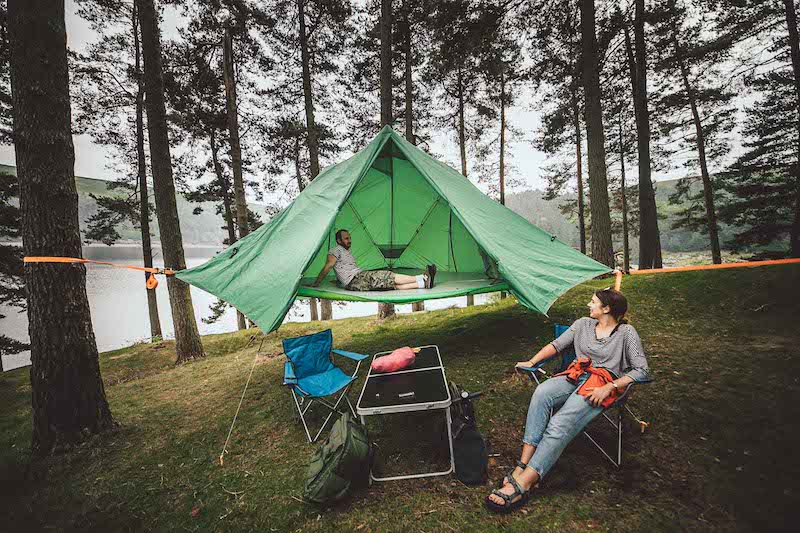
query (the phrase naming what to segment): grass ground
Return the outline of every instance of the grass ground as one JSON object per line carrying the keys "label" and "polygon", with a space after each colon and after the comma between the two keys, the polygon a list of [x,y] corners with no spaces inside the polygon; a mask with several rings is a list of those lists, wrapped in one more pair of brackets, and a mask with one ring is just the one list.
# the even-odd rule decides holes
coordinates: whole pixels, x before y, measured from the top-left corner
{"label": "grass ground", "polygon": [[[125,531],[217,531],[356,530],[360,531],[583,530],[785,530],[800,510],[800,454],[796,454],[800,357],[800,268],[794,265],[711,272],[694,272],[628,277],[622,286],[631,303],[630,319],[642,336],[656,382],[638,390],[629,404],[650,426],[643,435],[629,419],[624,465],[617,471],[581,436],[571,444],[525,510],[508,516],[493,516],[482,507],[488,487],[465,487],[453,477],[376,484],[328,510],[300,502],[306,462],[317,446],[307,445],[290,409],[287,391],[280,386],[282,372],[281,339],[319,330],[316,324],[290,324],[266,337],[222,467],[216,462],[257,350],[246,332],[204,337],[206,359],[175,368],[173,344],[139,345],[101,355],[101,366],[112,411],[122,427],[72,452],[43,461],[30,462],[30,388],[27,368],[0,375],[0,515],[6,518],[0,530]],[[405,315],[379,325],[371,317],[331,321],[336,347],[368,354],[402,345],[439,344],[450,380],[485,394],[476,404],[480,427],[497,455],[490,473],[494,480],[516,460],[531,386],[512,372],[514,362],[528,357],[551,338],[553,322],[568,323],[583,315],[591,292],[610,283],[600,279],[577,286],[558,301],[547,318],[526,310],[510,299],[484,306]],[[401,442],[412,443],[419,437],[406,429]],[[395,456],[384,461],[394,468]]]}

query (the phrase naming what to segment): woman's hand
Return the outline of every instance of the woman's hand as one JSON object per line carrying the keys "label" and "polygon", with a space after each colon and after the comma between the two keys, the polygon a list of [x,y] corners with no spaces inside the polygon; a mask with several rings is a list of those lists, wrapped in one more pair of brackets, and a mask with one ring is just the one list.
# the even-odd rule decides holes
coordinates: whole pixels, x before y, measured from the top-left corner
{"label": "woman's hand", "polygon": [[515,369],[521,367],[529,367],[533,366],[531,361],[529,360],[525,361],[521,361],[516,363],[515,365]]}
{"label": "woman's hand", "polygon": [[586,389],[592,392],[585,398],[592,406],[596,407],[600,407],[602,403],[612,392],[615,388],[610,382],[605,385],[592,389]]}

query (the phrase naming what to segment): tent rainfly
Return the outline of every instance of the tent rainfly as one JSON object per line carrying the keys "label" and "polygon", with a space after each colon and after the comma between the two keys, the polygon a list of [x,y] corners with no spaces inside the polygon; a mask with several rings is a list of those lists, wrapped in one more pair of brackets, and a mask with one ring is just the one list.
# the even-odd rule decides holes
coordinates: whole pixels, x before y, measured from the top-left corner
{"label": "tent rainfly", "polygon": [[[609,271],[605,266],[585,256],[487,196],[454,169],[428,155],[386,126],[365,148],[348,159],[325,169],[296,199],[269,222],[202,265],[175,273],[178,278],[225,300],[249,317],[265,332],[277,329],[297,296],[341,300],[404,303],[470,294],[508,290],[525,306],[544,314],[560,295],[579,283]],[[414,275],[422,272],[427,264],[437,265],[436,286],[432,289],[355,292],[337,286],[333,270],[318,288],[310,286],[323,266],[329,250],[336,245],[334,234],[339,229],[348,229],[352,238],[351,250],[363,270],[386,269]]]}

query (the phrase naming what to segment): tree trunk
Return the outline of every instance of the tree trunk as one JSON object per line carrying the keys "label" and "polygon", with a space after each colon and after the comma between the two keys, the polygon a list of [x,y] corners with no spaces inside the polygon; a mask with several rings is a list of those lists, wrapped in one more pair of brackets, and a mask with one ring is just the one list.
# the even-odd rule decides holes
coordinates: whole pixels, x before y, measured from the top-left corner
{"label": "tree trunk", "polygon": [[[304,0],[298,0],[298,13],[300,24],[300,36],[302,69],[306,124],[311,176],[309,180],[313,181],[320,172],[319,155],[319,138],[315,122],[315,114],[310,67],[310,60],[305,23]],[[332,309],[331,302],[327,300],[320,300],[321,320],[330,320],[332,316]],[[317,305],[317,299],[311,298],[309,302],[312,322],[318,320]],[[298,153],[297,164],[297,178],[300,192],[304,189],[300,172]]]}
{"label": "tree trunk", "polygon": [[[224,175],[218,156],[218,148],[216,142],[216,130],[211,128],[209,135],[213,166],[222,196],[224,212],[224,218],[228,235],[228,246],[232,246],[237,240],[231,205],[231,200],[228,183]],[[247,323],[246,318],[240,311],[236,310],[237,318],[237,326],[238,330],[243,330],[247,329]]]}
{"label": "tree trunk", "polygon": [[[294,156],[295,172],[295,176],[299,191],[303,192],[305,185],[302,179],[300,144],[300,139],[295,136]],[[310,317],[310,321],[314,322],[319,320],[319,316],[316,298],[309,298]]]}
{"label": "tree trunk", "polygon": [[505,66],[501,66],[500,79],[500,134],[499,179],[500,201],[501,205],[505,205],[505,131],[506,127],[505,112],[505,102],[506,98],[505,89]]}
{"label": "tree trunk", "polygon": [[[405,52],[405,138],[412,144],[416,145],[415,137],[413,131],[413,99],[412,60],[411,35],[412,30],[409,18],[409,8],[406,1],[405,6],[404,4],[406,29],[404,44]],[[412,302],[412,312],[425,311],[425,306],[424,301]]]}
{"label": "tree trunk", "polygon": [[[573,116],[575,131],[576,163],[576,167],[578,218],[579,228],[580,249],[581,253],[586,254],[586,238],[585,215],[585,208],[583,184],[582,173],[582,137],[580,127],[580,110],[579,108],[577,94],[573,94]],[[573,89],[577,92],[577,87]]]}
{"label": "tree trunk", "polygon": [[619,130],[620,153],[621,175],[621,186],[620,184],[622,214],[623,236],[623,254],[624,258],[623,265],[623,270],[628,273],[630,269],[629,235],[628,228],[628,211],[626,193],[625,158],[624,142],[623,135],[622,120],[620,117]]}
{"label": "tree trunk", "polygon": [[[465,113],[464,90],[463,74],[460,65],[457,71],[457,79],[458,87],[457,91],[458,97],[458,129],[459,145],[461,161],[461,170],[462,174],[466,179],[467,175],[466,138],[465,129]],[[466,306],[474,306],[474,295],[469,293],[466,297]]]}
{"label": "tree trunk", "polygon": [[412,59],[411,36],[411,24],[409,19],[408,6],[404,4],[405,12],[405,22],[406,28],[404,45],[405,59],[405,117],[405,137],[411,144],[416,145],[413,129],[413,100]]}
{"label": "tree trunk", "polygon": [[[136,134],[138,185],[140,194],[140,224],[144,267],[153,268],[153,260],[150,230],[149,195],[146,170],[146,157],[144,143],[144,86],[141,65],[141,47],[139,37],[139,29],[137,9],[135,3],[132,10],[132,18],[135,56],[135,70],[137,82],[136,111]],[[151,341],[163,337],[161,329],[157,301],[157,294],[155,289],[146,289],[151,335]],[[145,274],[146,279],[150,274]]]}
{"label": "tree trunk", "polygon": [[381,127],[392,124],[392,67],[391,54],[392,48],[391,44],[392,36],[392,19],[391,0],[381,0],[380,39],[381,43],[380,62],[380,91],[381,113]]}
{"label": "tree trunk", "polygon": [[249,234],[248,214],[242,169],[241,149],[239,136],[238,113],[234,59],[233,54],[233,38],[230,28],[226,28],[224,37],[223,56],[223,71],[226,99],[227,120],[229,133],[231,157],[234,182],[234,194],[236,209],[236,214],[239,238],[243,238]]}
{"label": "tree trunk", "polygon": [[793,223],[790,235],[792,257],[800,257],[800,39],[798,38],[797,21],[793,0],[784,0],[786,17],[789,35],[789,41],[793,70],[795,90],[798,108],[798,121],[797,125],[798,129],[797,150],[798,159],[795,171],[796,186],[795,197],[795,211]]}
{"label": "tree trunk", "polygon": [[[380,67],[380,90],[381,112],[381,127],[391,124],[393,120],[392,113],[392,76],[391,53],[392,23],[391,0],[381,0],[381,17],[380,24],[381,44]],[[391,317],[395,315],[395,308],[393,304],[380,302],[378,305],[378,319],[383,319]]]}
{"label": "tree trunk", "polygon": [[595,30],[595,15],[594,0],[581,0],[581,21],[583,64],[584,68],[585,118],[587,138],[591,227],[591,249],[593,259],[612,268],[614,264],[606,168],[606,158],[602,117],[601,95],[599,81],[597,49]]}
{"label": "tree trunk", "polygon": [[650,121],[648,109],[647,78],[646,49],[644,37],[644,0],[635,0],[636,10],[634,25],[634,34],[636,49],[636,59],[634,57],[627,25],[624,25],[625,41],[631,80],[637,131],[637,141],[639,180],[639,269],[661,268],[663,266],[654,189],[651,178],[650,137]]}
{"label": "tree trunk", "polygon": [[232,203],[228,182],[225,177],[223,171],[222,166],[219,160],[218,149],[216,141],[216,131],[212,128],[209,134],[210,145],[214,169],[217,180],[219,184],[223,202],[224,218],[228,235],[228,245],[230,246],[237,242],[236,230],[231,207]]}
{"label": "tree trunk", "polygon": [[[505,205],[505,128],[505,65],[502,65],[500,75],[500,102],[501,106],[500,121],[500,148],[499,175],[500,201],[501,205]],[[508,294],[504,291],[500,291],[500,298],[505,299]]]}
{"label": "tree trunk", "polygon": [[688,75],[688,69],[685,62],[681,57],[682,50],[677,39],[677,29],[673,28],[674,33],[673,38],[676,54],[678,58],[682,82],[688,98],[696,132],[696,140],[702,179],[707,222],[712,254],[712,260],[714,264],[721,264],[721,256],[715,208],[713,194],[713,187],[707,167],[704,132],[696,103],[696,96],[693,88],[690,83]]}
{"label": "tree trunk", "polygon": [[459,67],[457,72],[458,80],[458,128],[459,144],[461,163],[461,169],[463,177],[467,177],[468,173],[467,167],[466,146],[465,121],[464,85],[461,67]]}
{"label": "tree trunk", "polygon": [[[166,267],[178,270],[186,267],[173,178],[166,113],[158,20],[153,0],[137,0],[142,39],[148,134],[157,213],[163,254]],[[167,282],[176,340],[177,363],[204,356],[203,348],[197,328],[189,285],[172,276],[167,276]]]}
{"label": "tree trunk", "polygon": [[[82,252],[78,218],[78,199],[74,176],[74,152],[72,140],[64,2],[40,0],[9,0],[7,13],[10,48],[10,71],[14,120],[13,130],[20,195],[23,247],[24,256],[53,256],[80,257]],[[41,263],[26,266],[25,273],[31,353],[32,452],[36,455],[46,455],[116,426],[105,395],[85,284],[86,268],[82,265]]]}
{"label": "tree trunk", "polygon": [[301,54],[304,97],[306,121],[307,141],[309,153],[311,178],[312,180],[320,173],[319,156],[319,148],[318,135],[315,123],[313,98],[310,67],[310,61],[305,23],[304,0],[297,0],[299,24],[299,31]]}

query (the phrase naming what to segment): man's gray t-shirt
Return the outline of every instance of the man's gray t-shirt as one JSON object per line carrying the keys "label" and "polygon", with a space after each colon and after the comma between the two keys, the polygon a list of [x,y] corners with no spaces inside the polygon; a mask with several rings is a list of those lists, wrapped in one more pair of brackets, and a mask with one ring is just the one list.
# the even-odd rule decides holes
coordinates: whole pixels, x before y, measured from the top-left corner
{"label": "man's gray t-shirt", "polygon": [[595,329],[598,321],[590,317],[584,317],[574,322],[571,327],[551,343],[559,353],[572,346],[578,357],[589,357],[592,361],[592,366],[609,370],[617,377],[628,376],[637,381],[648,379],[649,371],[641,341],[634,327],[628,324],[620,324],[615,332],[606,338],[597,339]]}
{"label": "man's gray t-shirt", "polygon": [[327,253],[334,256],[337,260],[334,266],[334,270],[339,283],[346,288],[355,276],[362,271],[357,265],[354,257],[351,251],[338,244]]}

